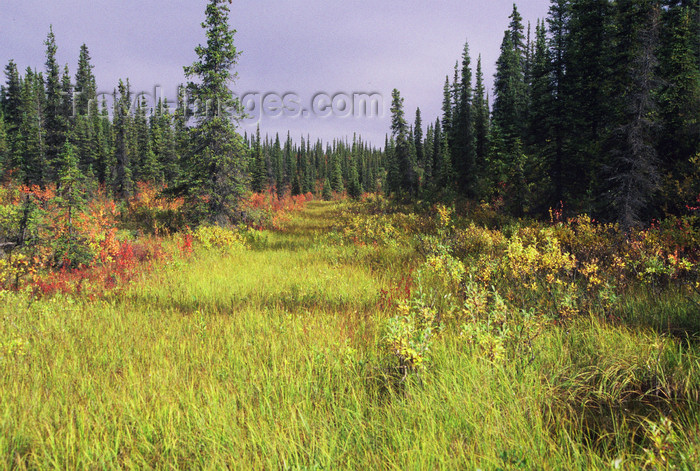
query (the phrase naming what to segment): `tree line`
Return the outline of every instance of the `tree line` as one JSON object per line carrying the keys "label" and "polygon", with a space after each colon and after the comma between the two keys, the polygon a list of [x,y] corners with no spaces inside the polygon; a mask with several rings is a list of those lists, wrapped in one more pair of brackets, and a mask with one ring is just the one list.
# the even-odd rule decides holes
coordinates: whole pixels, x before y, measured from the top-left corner
{"label": "tree line", "polygon": [[[81,46],[75,77],[58,64],[56,39],[52,28],[47,35],[45,69],[41,72],[28,67],[22,75],[12,59],[5,67],[6,82],[0,89],[0,170],[7,176],[29,186],[66,185],[65,175],[72,175],[77,180],[69,185],[85,192],[102,187],[117,199],[127,200],[134,194],[136,182],[149,182],[162,186],[165,195],[186,197],[192,219],[224,222],[237,219],[240,202],[247,191],[276,191],[278,195],[308,193],[346,192],[356,197],[365,191],[379,191],[383,172],[383,153],[357,138],[351,143],[337,141],[324,147],[320,140],[312,144],[308,136],[295,144],[288,134],[283,146],[278,137],[261,139],[259,129],[255,136],[241,136],[237,127],[243,115],[240,103],[229,88],[235,78],[235,67],[239,54],[234,43],[234,31],[229,25],[227,0],[211,0],[206,8],[206,19],[203,26],[207,33],[207,44],[196,47],[198,61],[183,69],[190,82],[179,87],[175,107],[162,98],[151,104],[144,95],[133,93],[128,80],[119,80],[109,104],[98,91],[88,46]],[[214,108],[199,114],[196,107],[204,103]]]}
{"label": "tree line", "polygon": [[[196,48],[198,61],[184,68],[189,82],[179,88],[174,108],[165,99],[150,105],[143,96],[133,95],[128,81],[120,80],[110,104],[99,101],[88,47],[81,46],[76,76],[58,65],[56,39],[51,29],[47,37],[45,71],[27,68],[22,76],[13,60],[5,66],[6,83],[0,88],[0,169],[26,185],[67,185],[83,192],[101,186],[123,201],[129,199],[138,180],[160,184],[166,194],[186,197],[193,220],[234,221],[240,202],[247,191],[272,191],[282,194],[347,192],[354,197],[376,191],[412,197],[449,200],[464,198],[498,204],[515,216],[541,216],[554,206],[631,226],[668,214],[682,214],[700,192],[700,7],[698,0],[552,0],[547,18],[526,27],[515,4],[502,41],[492,97],[487,93],[480,55],[474,66],[467,42],[451,76],[445,78],[442,96],[442,115],[425,125],[419,108],[409,125],[398,89],[392,93],[391,130],[383,149],[377,149],[355,136],[352,143],[340,140],[325,145],[308,137],[296,143],[289,138],[240,135],[236,129],[243,111],[229,88],[238,58],[226,0],[210,0],[206,10],[207,43]],[[191,103],[214,103],[213,113],[194,114]]]}
{"label": "tree line", "polygon": [[526,27],[514,3],[508,29],[504,33],[495,76],[492,107],[486,89],[479,55],[474,76],[468,43],[464,45],[461,61],[456,63],[452,79],[446,77],[443,89],[442,115],[423,132],[422,117],[418,108],[413,125],[407,125],[400,93],[394,89],[392,104],[392,137],[387,143],[388,181],[390,191],[410,195],[437,195],[449,199],[459,196],[479,200],[500,202],[515,216],[547,214],[548,209],[563,206],[572,214],[583,212],[630,227],[664,215],[687,213],[686,205],[700,195],[700,6],[696,0],[552,0],[547,18]]}

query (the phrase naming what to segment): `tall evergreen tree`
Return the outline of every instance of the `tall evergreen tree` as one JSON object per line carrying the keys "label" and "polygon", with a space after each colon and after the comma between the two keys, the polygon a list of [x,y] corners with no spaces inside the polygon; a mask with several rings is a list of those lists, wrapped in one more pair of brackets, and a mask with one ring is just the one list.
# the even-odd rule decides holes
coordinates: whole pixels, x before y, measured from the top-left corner
{"label": "tall evergreen tree", "polygon": [[80,49],[78,64],[75,80],[75,107],[77,115],[84,115],[97,113],[98,105],[96,98],[97,87],[90,55],[88,48],[84,43]]}
{"label": "tall evergreen tree", "polygon": [[167,99],[160,99],[150,119],[150,132],[151,148],[154,154],[158,172],[157,179],[167,184],[171,184],[180,178],[180,160],[177,150],[176,142],[173,130],[173,116],[171,115]]}
{"label": "tall evergreen tree", "polygon": [[524,28],[522,21],[522,17],[519,12],[515,3],[514,2],[512,12],[509,18],[511,21],[509,25],[509,30],[512,44],[517,56],[521,62],[521,70],[525,70],[526,53],[527,45],[525,41]]}
{"label": "tall evergreen tree", "polygon": [[285,190],[284,175],[284,158],[280,140],[279,134],[276,134],[272,150],[270,154],[273,168],[275,187],[277,194],[277,196],[281,198],[284,194]]}
{"label": "tall evergreen tree", "polygon": [[331,178],[331,186],[332,190],[339,193],[344,191],[343,179],[341,166],[339,157],[335,155],[332,161],[332,166],[333,168]]}
{"label": "tall evergreen tree", "polygon": [[497,62],[497,70],[494,82],[495,99],[493,109],[493,120],[503,131],[508,141],[512,143],[517,138],[522,136],[525,113],[526,94],[522,64],[522,58],[520,50],[513,42],[513,34],[512,30],[507,30],[504,34],[500,55]]}
{"label": "tall evergreen tree", "polygon": [[256,129],[256,132],[252,148],[252,153],[253,151],[251,162],[252,166],[251,171],[251,183],[253,191],[257,192],[261,192],[265,191],[268,185],[267,174],[267,167],[262,145],[259,124]]}
{"label": "tall evergreen tree", "polygon": [[130,112],[131,100],[131,94],[128,79],[126,84],[120,79],[118,89],[118,95],[115,94],[115,98],[113,114],[114,166],[113,173],[110,178],[112,185],[114,194],[118,197],[123,198],[129,198],[133,192],[133,178],[131,162],[134,151],[133,136],[133,120]]}
{"label": "tall evergreen tree", "polygon": [[485,93],[485,86],[481,63],[481,57],[479,54],[476,73],[476,83],[474,93],[473,105],[474,127],[475,151],[475,166],[478,174],[482,174],[485,168],[488,151],[489,118],[490,113],[486,102]]}
{"label": "tall evergreen tree", "polygon": [[424,155],[425,155],[423,163],[423,188],[427,187],[431,184],[433,176],[433,158],[435,134],[435,129],[433,124],[429,122],[424,143]]}
{"label": "tall evergreen tree", "polygon": [[452,134],[452,121],[453,119],[452,102],[450,90],[449,78],[446,75],[443,91],[442,116],[442,132],[448,139]]}
{"label": "tall evergreen tree", "polygon": [[660,177],[657,166],[657,158],[654,141],[656,122],[655,90],[658,84],[656,70],[658,63],[656,56],[660,10],[658,2],[654,0],[619,0],[617,4],[618,12],[618,48],[616,62],[622,69],[618,75],[617,92],[622,99],[619,114],[619,126],[615,129],[612,146],[613,158],[612,170],[613,202],[619,222],[626,228],[637,226],[650,216],[647,206],[658,186]]}
{"label": "tall evergreen tree", "polygon": [[549,29],[550,41],[550,76],[552,95],[552,104],[551,109],[552,125],[551,129],[554,142],[554,155],[549,173],[553,182],[553,193],[551,199],[552,207],[563,200],[568,189],[572,186],[574,176],[569,172],[566,163],[567,141],[570,121],[567,95],[568,91],[567,86],[566,65],[570,12],[570,0],[552,0],[547,20]]}
{"label": "tall evergreen tree", "polygon": [[0,111],[0,176],[2,171],[9,169],[10,166],[9,161],[9,146],[6,129],[4,117],[2,111]]}
{"label": "tall evergreen tree", "polygon": [[579,209],[588,212],[593,211],[592,202],[586,201],[586,193],[600,194],[603,190],[599,178],[602,173],[600,156],[602,155],[600,146],[603,137],[610,125],[610,118],[615,97],[610,96],[613,75],[612,64],[613,48],[611,3],[607,0],[575,0],[571,2],[566,54],[566,76],[567,122],[570,127],[568,132],[570,144],[567,157],[569,181],[576,182],[570,186],[569,199],[580,202]]}
{"label": "tall evergreen tree", "polygon": [[425,160],[425,152],[423,140],[422,120],[420,108],[417,108],[415,113],[414,136],[414,142],[416,153],[416,162],[419,167],[424,168]]}
{"label": "tall evergreen tree", "polygon": [[46,51],[46,92],[45,115],[46,145],[46,156],[49,166],[49,180],[56,180],[60,163],[58,157],[64,146],[68,124],[65,119],[64,100],[62,96],[61,79],[60,72],[56,57],[57,48],[52,26],[45,41]]}
{"label": "tall evergreen tree", "polygon": [[190,193],[197,193],[200,201],[206,204],[206,216],[210,221],[229,222],[236,219],[240,203],[246,191],[249,180],[247,154],[242,138],[236,131],[236,124],[241,117],[239,100],[234,97],[229,86],[237,76],[231,69],[236,65],[239,55],[234,42],[235,31],[229,27],[227,0],[210,0],[206,8],[206,18],[201,26],[206,30],[207,42],[205,46],[200,45],[195,49],[198,59],[190,66],[184,68],[187,77],[195,80],[188,83],[188,87],[194,99],[211,105],[212,109],[203,116],[197,116],[192,136],[194,142],[189,162]]}
{"label": "tall evergreen tree", "polygon": [[700,192],[700,183],[692,181],[692,175],[697,175],[698,157],[700,153],[700,3],[677,0],[667,0],[661,19],[663,26],[658,57],[660,61],[660,73],[663,79],[662,85],[659,91],[659,113],[662,120],[662,126],[658,148],[659,154],[659,164],[665,176],[663,183],[664,206],[667,211],[678,213]]}
{"label": "tall evergreen tree", "polygon": [[454,141],[452,149],[453,159],[453,167],[456,172],[460,191],[468,196],[474,197],[476,177],[475,170],[474,126],[472,114],[472,86],[471,82],[472,74],[468,43],[465,42],[462,58],[461,80],[459,86],[459,97],[456,105],[453,125]]}
{"label": "tall evergreen tree", "polygon": [[348,181],[348,194],[351,198],[355,199],[359,198],[362,194],[362,187],[359,180],[359,176],[357,168],[357,161],[353,158],[350,162],[350,171]]}
{"label": "tall evergreen tree", "polygon": [[44,128],[43,123],[43,82],[41,76],[33,72],[31,68],[27,68],[22,85],[21,101],[19,111],[21,119],[17,131],[14,144],[13,167],[18,168],[25,183],[43,185],[48,182]]}
{"label": "tall evergreen tree", "polygon": [[408,130],[403,108],[403,104],[404,100],[397,89],[392,90],[392,103],[391,107],[392,121],[392,136],[395,142],[395,149],[394,149],[396,164],[398,169],[400,186],[399,188],[393,188],[392,191],[405,192],[409,194],[414,194],[414,171],[410,157]]}
{"label": "tall evergreen tree", "polygon": [[14,61],[10,60],[5,68],[6,82],[1,99],[2,108],[8,128],[8,133],[13,133],[19,125],[20,119],[21,94],[22,86],[17,67]]}

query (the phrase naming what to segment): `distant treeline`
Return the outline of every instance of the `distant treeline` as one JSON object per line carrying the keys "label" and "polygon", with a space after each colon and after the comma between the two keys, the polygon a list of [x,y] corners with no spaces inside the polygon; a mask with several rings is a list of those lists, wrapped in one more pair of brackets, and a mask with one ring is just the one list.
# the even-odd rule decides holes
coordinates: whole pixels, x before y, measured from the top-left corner
{"label": "distant treeline", "polygon": [[[144,97],[133,96],[128,81],[120,81],[111,104],[99,102],[88,46],[82,45],[75,77],[57,63],[54,31],[47,36],[45,69],[42,73],[29,68],[21,75],[12,60],[5,67],[6,81],[0,91],[0,166],[5,174],[30,185],[59,183],[68,143],[86,180],[101,184],[119,198],[129,198],[137,180],[166,185],[174,195],[199,195],[204,202],[225,194],[224,200],[209,205],[208,213],[227,207],[229,216],[243,190],[273,190],[280,194],[347,192],[352,196],[375,191],[432,199],[464,198],[497,204],[516,216],[547,214],[548,208],[563,208],[570,214],[584,212],[605,220],[619,220],[626,228],[669,214],[684,214],[700,193],[700,3],[696,0],[552,0],[548,17],[526,27],[515,5],[503,38],[490,107],[479,55],[474,75],[467,43],[451,77],[445,77],[442,115],[425,127],[418,108],[413,125],[407,124],[399,91],[393,91],[391,136],[380,151],[357,138],[327,144],[281,137],[239,136],[234,125],[214,116],[194,123],[188,113],[186,94],[192,92],[197,100],[237,105],[219,71],[235,66],[237,55],[224,1],[212,0],[207,8],[207,29],[220,36],[206,46],[222,54],[200,54],[200,61],[185,69],[187,76],[201,79],[180,88],[174,108],[160,101],[149,105]],[[223,63],[210,63],[212,57],[224,57]]]}
{"label": "distant treeline", "polygon": [[[70,142],[77,156],[79,168],[85,176],[109,189],[116,197],[128,198],[133,192],[135,182],[141,181],[176,187],[186,180],[192,153],[192,110],[186,107],[185,86],[179,89],[177,107],[160,100],[153,106],[142,96],[133,94],[128,81],[120,81],[110,103],[98,97],[96,83],[87,45],[81,47],[76,76],[72,78],[66,65],[61,72],[57,62],[55,37],[51,30],[46,41],[47,53],[46,72],[37,72],[29,67],[22,76],[13,60],[5,66],[6,82],[0,94],[0,166],[27,185],[45,185],[58,182],[64,160],[61,156],[65,143]],[[250,188],[255,191],[275,190],[280,194],[321,193],[324,187],[339,192],[346,190],[353,196],[380,190],[384,170],[383,153],[357,138],[351,143],[339,141],[324,145],[320,140],[312,143],[309,136],[293,143],[290,134],[282,144],[279,137],[261,139],[259,128],[257,134],[243,139],[245,155],[241,156],[248,167]]]}

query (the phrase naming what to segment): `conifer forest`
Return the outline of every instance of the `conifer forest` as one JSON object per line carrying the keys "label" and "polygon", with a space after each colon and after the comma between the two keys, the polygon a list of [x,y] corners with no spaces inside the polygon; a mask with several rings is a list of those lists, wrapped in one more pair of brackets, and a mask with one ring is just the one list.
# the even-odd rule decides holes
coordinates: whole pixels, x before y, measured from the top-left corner
{"label": "conifer forest", "polygon": [[250,111],[234,87],[246,70],[236,38],[249,26],[236,20],[239,0],[200,0],[201,43],[190,37],[195,62],[179,65],[183,79],[174,97],[152,100],[133,86],[127,71],[113,83],[97,83],[100,60],[83,43],[74,70],[60,62],[61,38],[56,27],[46,27],[42,62],[23,68],[10,59],[0,86],[0,469],[603,469],[692,470],[700,467],[700,2],[696,0],[545,0],[542,18],[524,18],[518,4],[509,5],[498,56],[490,59],[471,46],[477,38],[448,46],[460,52],[440,82],[425,106],[407,109],[413,98],[401,89],[415,77],[404,77],[383,94],[388,120],[379,140],[360,133],[321,140],[311,122],[306,131],[268,132],[265,120],[245,127]]}

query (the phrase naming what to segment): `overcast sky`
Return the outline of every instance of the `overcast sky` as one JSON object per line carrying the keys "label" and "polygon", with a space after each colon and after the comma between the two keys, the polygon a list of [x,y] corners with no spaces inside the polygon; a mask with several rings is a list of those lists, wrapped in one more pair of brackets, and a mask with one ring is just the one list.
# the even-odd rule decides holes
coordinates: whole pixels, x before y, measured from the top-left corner
{"label": "overcast sky", "polygon": [[[415,108],[420,106],[424,122],[433,121],[440,113],[443,83],[446,75],[452,76],[454,64],[460,57],[464,42],[468,40],[475,69],[477,56],[481,53],[485,74],[490,88],[501,41],[512,7],[512,0],[370,1],[363,0],[287,1],[234,0],[230,20],[232,27],[237,30],[235,41],[242,54],[237,69],[239,77],[233,89],[240,95],[251,93],[296,93],[306,108],[317,93],[380,93],[384,98],[384,118],[338,118],[330,117],[262,118],[261,132],[286,134],[289,129],[296,141],[302,134],[326,140],[338,137],[351,139],[354,131],[377,145],[382,145],[389,128],[389,111],[392,88],[398,88],[404,98],[407,118],[413,120]],[[183,67],[196,59],[194,48],[206,40],[201,25],[207,0],[118,0],[0,0],[0,62],[3,68],[13,58],[21,71],[29,67],[44,70],[45,48],[43,44],[51,23],[56,36],[59,63],[68,65],[74,77],[80,45],[86,43],[91,55],[99,91],[110,92],[120,78],[129,78],[135,92],[151,92],[159,85],[172,102],[177,84],[184,82]],[[520,0],[518,7],[526,25],[546,16],[549,0]],[[241,127],[243,131],[254,132],[254,124]]]}

